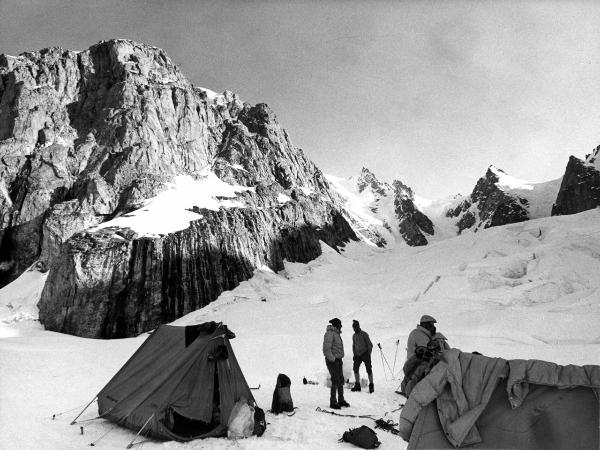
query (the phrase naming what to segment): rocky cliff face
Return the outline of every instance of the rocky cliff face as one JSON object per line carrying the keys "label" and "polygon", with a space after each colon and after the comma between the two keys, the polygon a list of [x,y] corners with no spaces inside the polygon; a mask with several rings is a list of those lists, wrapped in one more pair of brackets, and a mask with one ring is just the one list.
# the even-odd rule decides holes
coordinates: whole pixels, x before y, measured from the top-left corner
{"label": "rocky cliff face", "polygon": [[529,200],[513,192],[501,183],[501,177],[507,176],[504,172],[490,165],[484,177],[480,178],[470,196],[462,199],[458,205],[450,208],[446,212],[446,216],[457,219],[456,223],[459,234],[466,229],[475,230],[524,221],[529,219],[528,212]]}
{"label": "rocky cliff face", "polygon": [[578,213],[587,210],[592,209],[600,205],[600,147],[597,147],[584,161],[578,158],[571,156],[567,165],[560,188],[555,203],[552,208],[552,215],[565,215]]}
{"label": "rocky cliff face", "polygon": [[[124,40],[104,41],[80,53],[53,48],[14,57],[0,55],[0,284],[6,284],[36,260],[51,270],[40,303],[40,320],[50,329],[92,337],[129,336],[203,306],[251,275],[253,269],[263,264],[279,269],[283,258],[304,262],[319,255],[319,238],[334,247],[356,236],[341,215],[338,199],[317,167],[292,145],[286,132],[279,125],[273,112],[264,104],[250,106],[228,91],[221,95],[191,85],[162,50]],[[166,183],[178,174],[200,179],[207,170],[226,182],[252,188],[240,195],[235,208],[215,211],[188,205],[199,217],[186,228],[154,236],[142,235],[134,228],[90,228],[144,207],[148,200],[166,190]]]}
{"label": "rocky cliff face", "polygon": [[[413,190],[398,180],[394,180],[392,185],[379,181],[373,173],[364,167],[357,181],[357,187],[360,194],[367,190],[371,192],[374,199],[370,206],[373,213],[383,218],[385,224],[388,229],[396,228],[402,238],[408,245],[415,246],[426,245],[428,242],[426,236],[434,234],[434,228],[430,219],[416,207]],[[393,213],[391,218],[390,214],[385,214],[386,204],[392,202]]]}
{"label": "rocky cliff face", "polygon": [[412,246],[419,246],[428,244],[426,235],[434,235],[434,228],[431,220],[416,207],[414,200],[414,195],[413,190],[396,179],[393,183],[394,191],[394,205],[400,233],[405,241]]}

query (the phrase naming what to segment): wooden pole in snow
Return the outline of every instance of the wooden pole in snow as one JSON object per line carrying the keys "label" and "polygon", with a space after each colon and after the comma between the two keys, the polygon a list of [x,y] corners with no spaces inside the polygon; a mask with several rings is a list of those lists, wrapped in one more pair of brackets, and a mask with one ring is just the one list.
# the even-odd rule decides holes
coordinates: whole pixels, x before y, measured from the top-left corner
{"label": "wooden pole in snow", "polygon": [[75,424],[77,420],[94,401],[96,401],[97,397],[97,396],[93,398],[85,407],[70,424],[70,425],[74,425]]}
{"label": "wooden pole in snow", "polygon": [[144,424],[138,432],[134,438],[126,448],[129,449],[134,445],[134,442],[141,433],[143,430],[153,417],[154,415],[154,413],[153,413]]}

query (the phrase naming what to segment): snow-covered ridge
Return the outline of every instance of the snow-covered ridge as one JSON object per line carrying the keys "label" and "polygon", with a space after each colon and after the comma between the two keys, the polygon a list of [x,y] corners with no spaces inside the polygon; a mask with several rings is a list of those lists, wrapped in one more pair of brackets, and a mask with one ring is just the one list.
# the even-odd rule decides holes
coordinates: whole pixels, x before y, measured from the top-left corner
{"label": "snow-covered ridge", "polygon": [[592,153],[587,156],[585,160],[585,164],[595,168],[596,170],[600,171],[600,146],[598,146]]}
{"label": "snow-covered ridge", "polygon": [[[363,240],[371,245],[376,246],[376,239],[383,239],[387,246],[393,246],[395,239],[398,234],[397,229],[395,233],[390,224],[394,223],[393,202],[393,197],[388,197],[376,198],[371,189],[365,189],[360,193],[357,188],[357,181],[354,177],[346,178],[339,177],[328,174],[324,174],[325,177],[343,200],[343,206],[349,216],[349,222],[353,229],[359,236]],[[376,210],[372,205],[379,199],[379,204]]]}
{"label": "snow-covered ridge", "polygon": [[194,87],[197,89],[205,93],[208,101],[211,103],[216,104],[221,103],[225,103],[225,96],[222,94],[217,93],[209,89],[201,87]]}
{"label": "snow-covered ridge", "polygon": [[544,182],[538,182],[536,183],[516,178],[507,174],[502,170],[492,165],[488,168],[500,179],[495,183],[498,188],[506,192],[527,200],[528,204],[526,208],[528,211],[529,219],[535,219],[550,216],[553,204],[556,200],[562,179],[560,178]]}
{"label": "snow-covered ridge", "polygon": [[498,168],[493,165],[489,166],[489,170],[497,176],[499,180],[495,183],[500,189],[505,190],[517,189],[524,190],[529,190],[533,189],[533,183],[513,177],[509,175],[502,170]]}
{"label": "snow-covered ridge", "polygon": [[204,171],[200,179],[195,179],[188,175],[177,175],[172,182],[166,183],[166,189],[153,198],[146,200],[144,206],[136,210],[106,222],[90,230],[93,231],[109,227],[130,228],[141,236],[154,236],[176,232],[188,228],[191,221],[198,220],[201,216],[198,212],[194,212],[194,207],[202,209],[218,210],[220,208],[245,207],[242,202],[235,200],[239,192],[248,191],[253,191],[254,187],[248,187],[228,184],[219,179],[215,174],[209,171]]}

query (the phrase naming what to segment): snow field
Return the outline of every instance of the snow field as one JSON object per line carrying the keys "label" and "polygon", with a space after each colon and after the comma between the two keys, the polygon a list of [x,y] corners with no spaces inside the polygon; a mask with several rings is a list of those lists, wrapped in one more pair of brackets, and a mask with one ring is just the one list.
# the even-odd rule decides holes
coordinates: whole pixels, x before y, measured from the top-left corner
{"label": "snow field", "polygon": [[[552,217],[473,232],[418,248],[399,246],[393,249],[380,249],[361,243],[351,243],[339,253],[323,245],[323,255],[308,264],[286,263],[285,270],[275,274],[267,268],[257,270],[254,277],[220,296],[215,302],[174,322],[179,326],[212,320],[225,322],[238,336],[231,342],[249,385],[262,387],[254,393],[259,405],[268,411],[278,372],[287,374],[292,380],[291,393],[298,410],[294,417],[266,415],[269,425],[264,436],[235,442],[224,439],[211,439],[184,444],[147,442],[143,448],[216,448],[337,449],[354,447],[336,441],[346,429],[364,424],[374,428],[372,420],[335,417],[314,410],[328,406],[329,390],[325,385],[327,374],[321,349],[326,325],[331,318],[340,317],[346,354],[344,365],[347,376],[351,377],[351,320],[358,320],[375,345],[380,342],[389,364],[393,366],[397,339],[400,343],[394,372],[399,373],[404,362],[406,338],[423,313],[433,315],[452,347],[504,358],[535,358],[563,364],[600,364],[600,208],[572,216]],[[92,340],[43,331],[36,321],[12,319],[3,302],[0,308],[4,333],[0,341],[0,448],[87,448],[89,443],[111,431],[95,445],[99,448],[124,448],[136,434],[101,420],[84,424],[86,434],[80,435],[78,426],[67,426],[78,411],[51,419],[52,414],[89,402],[143,341],[144,337],[106,341]],[[384,373],[379,349],[375,347],[372,356],[375,381],[375,394],[346,392],[346,400],[352,405],[340,413],[398,419],[399,412],[385,416],[404,401],[394,391],[401,382]],[[406,448],[406,443],[389,432],[377,431],[383,448]],[[97,412],[94,404],[81,418],[93,418]],[[321,383],[317,385],[302,385],[302,377]],[[0,291],[0,299],[11,288],[11,284]],[[32,304],[35,298],[21,298],[22,302]]]}

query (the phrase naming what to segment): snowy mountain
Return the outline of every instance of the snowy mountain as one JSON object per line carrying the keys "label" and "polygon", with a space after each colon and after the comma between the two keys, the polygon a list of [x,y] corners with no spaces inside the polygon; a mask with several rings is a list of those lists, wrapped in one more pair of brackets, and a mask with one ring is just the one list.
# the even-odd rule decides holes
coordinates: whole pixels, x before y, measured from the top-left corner
{"label": "snowy mountain", "polygon": [[219,94],[192,85],[161,49],[125,40],[109,40],[78,53],[55,48],[0,58],[0,286],[12,281],[35,263],[48,273],[40,304],[40,319],[48,329],[92,337],[132,336],[211,303],[224,290],[232,289],[263,265],[279,271],[284,260],[307,262],[321,254],[320,241],[335,248],[357,237],[344,217],[339,197],[331,190],[321,171],[293,144],[267,104],[248,105],[230,91]]}
{"label": "snowy mountain", "polygon": [[552,208],[552,215],[557,215],[572,214],[594,208],[600,205],[600,145],[590,154],[584,160],[571,156],[567,165],[556,201]]}
{"label": "snowy mountain", "polygon": [[417,200],[412,189],[398,180],[394,180],[392,184],[381,182],[368,168],[363,168],[360,175],[356,178],[343,179],[330,175],[325,176],[344,200],[343,204],[350,216],[354,217],[356,222],[362,224],[359,233],[368,237],[380,246],[390,244],[390,239],[403,241],[410,246],[417,246],[426,245],[429,237],[435,233],[432,222],[417,206]]}
{"label": "snowy mountain", "polygon": [[549,216],[560,186],[561,179],[540,183],[534,183],[514,178],[492,165],[487,170],[485,175],[479,179],[470,195],[466,197],[458,197],[455,204],[448,207],[443,215],[454,220],[459,234],[468,229],[476,232],[481,229]]}
{"label": "snowy mountain", "polygon": [[[423,313],[433,315],[452,347],[505,358],[536,358],[562,364],[600,364],[600,210],[598,206],[599,149],[582,161],[571,157],[564,179],[541,183],[524,182],[491,166],[469,196],[430,201],[419,197],[401,181],[382,182],[367,168],[356,178],[344,179],[322,173],[291,141],[267,104],[249,105],[230,92],[220,94],[191,85],[160,49],[116,39],[77,53],[54,48],[13,57],[0,56],[0,217],[0,400],[0,448],[79,448],[92,444],[112,449],[127,445],[135,434],[97,417],[92,407],[81,418],[85,433],[68,424],[135,351],[155,326],[165,322],[183,326],[209,321],[225,322],[238,336],[232,343],[245,376],[261,406],[267,410],[278,372],[292,378],[292,396],[298,409],[294,417],[269,415],[266,435],[234,443],[239,448],[335,448],[341,432],[364,423],[364,418],[331,416],[316,409],[328,405],[327,373],[321,352],[323,335],[329,318],[338,317],[344,322],[345,377],[352,377],[350,322],[356,318],[377,346],[374,351],[375,394],[347,392],[348,414],[396,419],[404,399],[396,395],[405,358],[405,341]],[[184,444],[168,442],[167,447],[231,448],[232,443],[222,438]],[[407,448],[397,436],[382,431],[377,433],[384,446]],[[147,441],[144,448],[162,448],[166,444]],[[320,384],[302,385],[303,376]],[[110,338],[114,340],[84,339],[78,336]]]}

